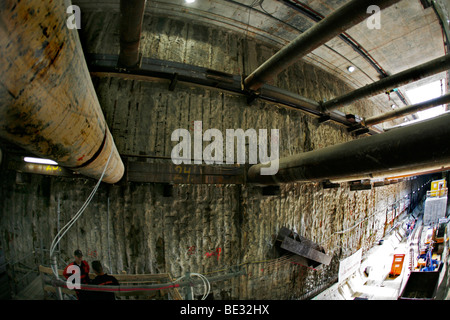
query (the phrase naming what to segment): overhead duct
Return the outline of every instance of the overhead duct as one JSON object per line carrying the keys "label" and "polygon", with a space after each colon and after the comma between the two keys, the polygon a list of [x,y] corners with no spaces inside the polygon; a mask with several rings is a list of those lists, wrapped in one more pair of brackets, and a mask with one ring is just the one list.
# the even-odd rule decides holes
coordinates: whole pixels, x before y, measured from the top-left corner
{"label": "overhead duct", "polygon": [[308,152],[279,159],[278,164],[278,172],[274,175],[260,175],[261,168],[270,166],[271,164],[259,164],[251,166],[248,172],[247,181],[251,183],[270,185],[293,182],[303,182],[329,180],[334,181],[350,180],[404,174],[410,174],[416,170],[423,172],[427,170],[435,170],[450,166],[450,146],[448,142],[450,135],[450,113],[412,125],[394,129],[384,133]]}
{"label": "overhead duct", "polygon": [[450,94],[446,94],[437,98],[431,99],[423,102],[408,106],[393,110],[383,114],[365,119],[362,121],[363,125],[370,126],[378,124],[387,121],[412,114],[421,111],[445,104],[450,103]]}
{"label": "overhead duct", "polygon": [[344,31],[370,17],[366,10],[371,6],[376,5],[382,10],[400,1],[401,0],[351,0],[325,18],[303,33],[261,65],[244,80],[244,87],[248,90],[256,91],[265,83],[273,78],[282,71],[314,50],[340,34]]}
{"label": "overhead duct", "polygon": [[373,96],[377,94],[383,93],[393,88],[397,88],[403,85],[419,80],[446,70],[450,69],[450,54],[448,54],[423,64],[382,79],[378,81],[355,90],[351,92],[325,102],[323,102],[321,107],[323,112],[330,112],[342,106],[344,106],[362,98]]}
{"label": "overhead duct", "polygon": [[141,58],[140,55],[139,50],[141,34],[145,8],[146,4],[146,0],[120,0],[120,7],[121,16],[120,23],[120,44],[119,67],[130,68],[135,68],[139,66]]}
{"label": "overhead duct", "polygon": [[55,160],[58,164],[90,177],[99,179],[110,156],[111,158],[103,179],[106,183],[114,183],[120,180],[124,172],[123,164],[105,120],[90,77],[76,29],[69,29],[65,21],[71,16],[66,13],[65,1],[21,0],[23,1],[0,1],[0,136],[13,143],[38,156]]}
{"label": "overhead duct", "polygon": [[402,168],[388,171],[384,171],[365,174],[353,176],[348,176],[337,178],[333,178],[329,181],[332,183],[339,183],[351,181],[366,180],[382,180],[398,179],[402,178],[441,172],[444,171],[448,171],[450,168],[450,161],[446,160],[442,160],[444,161],[436,162],[431,164],[429,163],[422,165],[414,165],[410,167],[406,168]]}

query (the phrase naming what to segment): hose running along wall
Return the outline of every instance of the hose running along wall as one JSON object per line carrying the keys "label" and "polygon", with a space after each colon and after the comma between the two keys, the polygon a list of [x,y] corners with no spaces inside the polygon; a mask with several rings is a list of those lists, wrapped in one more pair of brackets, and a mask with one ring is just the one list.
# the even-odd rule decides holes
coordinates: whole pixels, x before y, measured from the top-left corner
{"label": "hose running along wall", "polygon": [[60,165],[92,178],[99,179],[111,153],[111,159],[102,181],[109,183],[115,183],[123,177],[124,166],[107,125],[89,74],[79,38],[77,29],[69,29],[65,22],[72,15],[67,13],[68,1],[59,1],[23,0],[21,1],[0,1],[0,137],[19,146],[36,155],[54,160]]}

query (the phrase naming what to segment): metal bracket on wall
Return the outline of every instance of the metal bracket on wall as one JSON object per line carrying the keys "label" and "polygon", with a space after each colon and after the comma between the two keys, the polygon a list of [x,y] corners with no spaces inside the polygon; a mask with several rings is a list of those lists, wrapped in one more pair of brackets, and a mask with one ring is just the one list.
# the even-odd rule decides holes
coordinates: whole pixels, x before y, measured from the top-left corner
{"label": "metal bracket on wall", "polygon": [[325,114],[324,114],[320,116],[318,121],[319,123],[323,123],[332,119],[331,118],[329,115]]}
{"label": "metal bracket on wall", "polygon": [[169,91],[174,91],[178,81],[178,73],[174,73],[174,74],[171,80],[170,81],[169,87]]}
{"label": "metal bracket on wall", "polygon": [[247,100],[247,104],[249,105],[253,105],[254,102],[258,99],[259,95],[255,93],[252,93],[248,95]]}
{"label": "metal bracket on wall", "polygon": [[353,125],[347,129],[348,132],[352,132],[358,130],[362,128],[362,125],[359,123]]}
{"label": "metal bracket on wall", "polygon": [[369,133],[369,128],[364,126],[360,123],[357,123],[347,129],[347,130],[349,133],[353,133],[353,135],[358,136],[367,133]]}
{"label": "metal bracket on wall", "polygon": [[370,181],[371,180],[363,181],[354,181],[350,183],[350,191],[355,191],[368,190],[372,189],[372,185]]}
{"label": "metal bracket on wall", "polygon": [[322,188],[325,189],[331,189],[340,188],[340,184],[338,183],[333,183],[329,181],[322,181]]}

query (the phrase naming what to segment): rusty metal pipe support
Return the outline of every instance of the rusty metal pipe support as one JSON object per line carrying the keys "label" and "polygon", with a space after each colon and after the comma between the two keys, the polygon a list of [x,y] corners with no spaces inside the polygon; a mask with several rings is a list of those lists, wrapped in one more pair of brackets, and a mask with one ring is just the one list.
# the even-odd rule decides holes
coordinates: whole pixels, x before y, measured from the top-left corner
{"label": "rusty metal pipe support", "polygon": [[261,167],[267,167],[272,164],[259,164],[251,166],[248,171],[247,182],[265,185],[273,185],[292,182],[304,182],[328,180],[335,181],[350,177],[348,181],[353,180],[357,177],[364,177],[368,178],[386,176],[391,176],[399,172],[410,173],[413,168],[421,171],[434,170],[450,166],[450,146],[448,142],[450,135],[450,112],[441,116],[412,125],[394,129],[387,132],[308,152],[279,159],[279,171],[274,175],[260,175]]}
{"label": "rusty metal pipe support", "polygon": [[112,155],[102,181],[109,183],[119,182],[124,173],[124,166],[107,125],[90,76],[76,29],[69,29],[66,24],[67,14],[64,0],[53,1],[29,0],[20,1],[0,1],[0,137],[38,156],[55,160],[60,165],[92,178],[100,179],[108,159]]}
{"label": "rusty metal pipe support", "polygon": [[146,0],[120,0],[120,7],[121,16],[120,23],[120,51],[118,65],[125,68],[137,68],[140,63],[140,55],[139,50],[142,26],[146,4]]}
{"label": "rusty metal pipe support", "polygon": [[376,5],[382,10],[400,1],[398,0],[351,0],[293,40],[291,43],[284,47],[244,79],[244,88],[250,91],[256,91],[265,83],[273,78],[282,71],[306,55],[351,27],[365,20],[368,16],[367,10],[369,6]]}
{"label": "rusty metal pipe support", "polygon": [[388,112],[380,115],[365,119],[361,123],[366,126],[370,126],[374,125],[408,115],[421,111],[429,109],[437,106],[445,104],[450,103],[450,92],[448,94],[416,104],[407,106],[394,110]]}
{"label": "rusty metal pipe support", "polygon": [[399,87],[406,84],[411,83],[446,70],[450,69],[450,54],[448,54],[423,64],[390,76],[341,96],[322,103],[321,107],[323,112],[329,112],[341,107],[349,104],[364,97],[368,97],[385,92],[390,89]]}

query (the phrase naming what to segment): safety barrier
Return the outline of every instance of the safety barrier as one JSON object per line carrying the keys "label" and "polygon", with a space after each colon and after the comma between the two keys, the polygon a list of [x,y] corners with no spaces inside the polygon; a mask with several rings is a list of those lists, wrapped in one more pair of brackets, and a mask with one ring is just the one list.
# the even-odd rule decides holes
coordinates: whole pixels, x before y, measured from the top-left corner
{"label": "safety barrier", "polygon": [[433,190],[427,191],[427,198],[432,197],[447,197],[448,192],[448,188],[441,188],[443,189]]}

